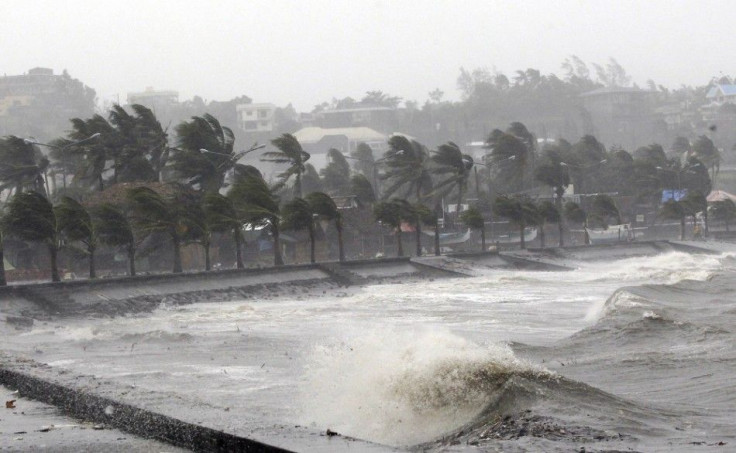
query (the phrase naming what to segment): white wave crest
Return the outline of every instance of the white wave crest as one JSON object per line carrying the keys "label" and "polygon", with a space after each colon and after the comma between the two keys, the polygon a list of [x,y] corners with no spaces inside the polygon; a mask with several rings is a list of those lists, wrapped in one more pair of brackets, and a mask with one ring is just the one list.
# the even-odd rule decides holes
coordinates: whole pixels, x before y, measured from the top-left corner
{"label": "white wave crest", "polygon": [[516,358],[508,346],[502,345],[482,346],[446,331],[405,331],[392,330],[371,332],[334,345],[316,347],[309,359],[302,394],[302,421],[323,430],[329,428],[344,434],[393,445],[407,445],[430,440],[470,421],[490,402],[494,392],[513,374],[527,374],[548,373],[540,368],[536,368]]}

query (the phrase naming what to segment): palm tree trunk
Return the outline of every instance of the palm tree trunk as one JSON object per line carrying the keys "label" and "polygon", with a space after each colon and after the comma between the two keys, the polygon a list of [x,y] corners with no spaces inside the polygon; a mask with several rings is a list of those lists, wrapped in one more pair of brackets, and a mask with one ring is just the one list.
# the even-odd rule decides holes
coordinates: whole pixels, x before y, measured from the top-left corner
{"label": "palm tree trunk", "polygon": [[301,172],[297,172],[296,175],[295,183],[294,187],[295,193],[295,197],[300,197],[301,199],[302,195]]}
{"label": "palm tree trunk", "polygon": [[435,256],[440,256],[441,252],[440,246],[439,225],[437,225],[439,224],[435,225],[434,244],[434,248]]}
{"label": "palm tree trunk", "polygon": [[204,249],[205,253],[205,270],[210,272],[211,268],[211,262],[210,251],[211,245],[209,240],[206,240],[203,244]]}
{"label": "palm tree trunk", "polygon": [[524,234],[525,230],[525,225],[522,223],[519,224],[520,238],[520,247],[521,249],[525,249],[526,247]]}
{"label": "palm tree trunk", "polygon": [[563,220],[561,216],[559,217],[558,224],[559,243],[559,247],[563,247],[564,245],[564,233]]}
{"label": "palm tree trunk", "polygon": [[95,256],[95,248],[91,247],[92,248],[88,248],[89,256],[89,278],[91,279],[95,279],[96,277]]}
{"label": "palm tree trunk", "polygon": [[416,256],[419,256],[418,257],[422,255],[421,238],[421,221],[418,220],[416,224]]}
{"label": "palm tree trunk", "polygon": [[481,228],[481,237],[482,251],[485,252],[486,250],[486,240],[485,231],[485,227],[484,224]]}
{"label": "palm tree trunk", "polygon": [[403,250],[402,239],[402,235],[400,226],[396,228],[397,244],[397,256],[402,257],[404,256]]}
{"label": "palm tree trunk", "polygon": [[49,247],[50,258],[51,272],[51,278],[52,282],[59,282],[60,279],[57,262],[57,254],[58,250],[55,244],[50,244]]}
{"label": "palm tree trunk", "polygon": [[545,237],[544,224],[538,226],[540,239],[540,246],[543,250],[545,247]]}
{"label": "palm tree trunk", "polygon": [[104,190],[104,185],[102,173],[101,172],[98,176],[99,192],[100,190],[100,192]]}
{"label": "palm tree trunk", "polygon": [[685,218],[683,215],[680,220],[680,240],[685,240]]}
{"label": "palm tree trunk", "polygon": [[180,241],[177,237],[172,240],[174,248],[174,254],[173,273],[180,273],[183,271],[182,267],[181,250],[181,246]]}
{"label": "palm tree trunk", "polygon": [[129,246],[127,251],[128,253],[128,259],[129,275],[131,276],[135,276],[136,274],[135,263],[135,251],[136,253],[135,247],[131,245],[132,246]]}
{"label": "palm tree trunk", "polygon": [[315,253],[315,236],[314,227],[313,223],[310,223],[308,230],[309,234],[310,244],[310,263],[314,264],[316,262]]}
{"label": "palm tree trunk", "polygon": [[558,225],[559,241],[559,247],[564,247],[564,223],[563,214],[562,197],[564,194],[564,189],[562,186],[558,186],[555,190],[557,196],[555,200],[555,205],[558,211],[559,215]]}
{"label": "palm tree trunk", "polygon": [[278,227],[272,225],[272,232],[274,240],[273,246],[274,248],[274,266],[280,266],[284,265],[283,256],[282,258],[280,247],[279,232]]}
{"label": "palm tree trunk", "polygon": [[706,208],[703,212],[704,218],[704,237],[706,237],[706,239],[709,235],[709,223],[707,211],[707,206]]}
{"label": "palm tree trunk", "polygon": [[1,241],[0,243],[0,286],[6,286],[7,284],[4,263],[4,252],[3,247]]}
{"label": "palm tree trunk", "polygon": [[336,219],[336,227],[338,239],[338,243],[339,259],[340,262],[344,262],[345,258],[343,238],[343,227],[342,223],[340,219]]}
{"label": "palm tree trunk", "polygon": [[239,228],[233,230],[234,241],[236,248],[236,269],[240,269],[244,268],[242,253],[242,240]]}

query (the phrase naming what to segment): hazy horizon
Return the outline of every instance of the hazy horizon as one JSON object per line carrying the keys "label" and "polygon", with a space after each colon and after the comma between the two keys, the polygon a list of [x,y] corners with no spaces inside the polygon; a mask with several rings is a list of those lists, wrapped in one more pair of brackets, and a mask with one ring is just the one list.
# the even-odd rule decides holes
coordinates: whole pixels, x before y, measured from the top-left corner
{"label": "hazy horizon", "polygon": [[562,76],[561,63],[572,54],[586,62],[604,64],[613,56],[627,71],[634,82],[642,86],[650,79],[669,88],[706,84],[713,76],[730,75],[729,58],[722,52],[724,36],[736,17],[730,2],[716,0],[699,2],[655,0],[642,4],[631,1],[610,2],[569,0],[554,2],[466,1],[462,2],[398,1],[345,2],[327,1],[218,2],[214,3],[169,0],[151,3],[137,0],[123,2],[74,0],[61,4],[47,0],[5,0],[0,6],[5,22],[0,34],[6,46],[2,73],[9,75],[23,74],[35,66],[48,67],[60,74],[65,68],[71,75],[96,90],[99,101],[125,101],[127,93],[153,89],[179,91],[181,101],[198,95],[207,100],[225,101],[241,95],[282,106],[291,102],[298,111],[309,111],[318,103],[344,97],[361,98],[368,90],[379,90],[422,104],[436,87],[445,92],[446,101],[460,98],[455,84],[461,68],[488,67],[512,76],[515,70],[530,68]]}

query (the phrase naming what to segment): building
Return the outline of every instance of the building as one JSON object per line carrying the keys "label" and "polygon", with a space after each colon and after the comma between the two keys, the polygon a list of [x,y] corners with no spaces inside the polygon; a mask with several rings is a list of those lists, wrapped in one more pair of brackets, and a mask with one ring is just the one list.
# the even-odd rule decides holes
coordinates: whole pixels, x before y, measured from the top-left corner
{"label": "building", "polygon": [[160,112],[178,104],[179,93],[177,91],[167,90],[155,90],[151,87],[147,87],[144,92],[131,92],[127,94],[127,103],[131,105],[134,104],[138,104],[143,105],[151,109],[155,112]]}
{"label": "building", "polygon": [[605,87],[580,94],[585,109],[590,115],[595,131],[589,131],[603,143],[610,145],[618,145],[634,149],[639,146],[646,145],[652,136],[652,103],[651,92],[634,87]]}
{"label": "building", "polygon": [[237,118],[239,128],[246,132],[272,132],[275,128],[275,118],[276,105],[269,103],[251,103],[249,104],[240,104],[236,106]]}
{"label": "building", "polygon": [[21,75],[0,76],[0,135],[11,134],[21,136],[33,136],[38,139],[49,140],[64,134],[69,127],[69,119],[75,117],[84,117],[92,114],[95,106],[95,91],[69,75],[66,71],[56,75],[51,68],[36,67]]}
{"label": "building", "polygon": [[388,136],[367,127],[324,128],[320,127],[308,127],[300,129],[293,134],[305,150],[312,155],[310,162],[317,169],[325,167],[328,149],[336,149],[348,156],[354,151],[360,143],[366,143],[372,150],[375,158],[380,158],[387,148]]}
{"label": "building", "polygon": [[389,133],[398,127],[397,108],[381,106],[371,106],[360,104],[356,104],[355,106],[347,108],[331,109],[314,112],[318,123],[321,127],[330,128],[368,127],[383,133]]}

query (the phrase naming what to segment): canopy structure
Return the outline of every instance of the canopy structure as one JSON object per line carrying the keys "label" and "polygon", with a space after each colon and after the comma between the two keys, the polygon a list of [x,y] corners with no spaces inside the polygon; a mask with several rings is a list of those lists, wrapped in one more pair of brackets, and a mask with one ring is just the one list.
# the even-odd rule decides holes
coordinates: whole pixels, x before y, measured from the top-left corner
{"label": "canopy structure", "polygon": [[706,198],[708,203],[709,202],[722,201],[728,199],[732,200],[732,201],[736,202],[736,195],[731,194],[722,190],[713,190]]}

